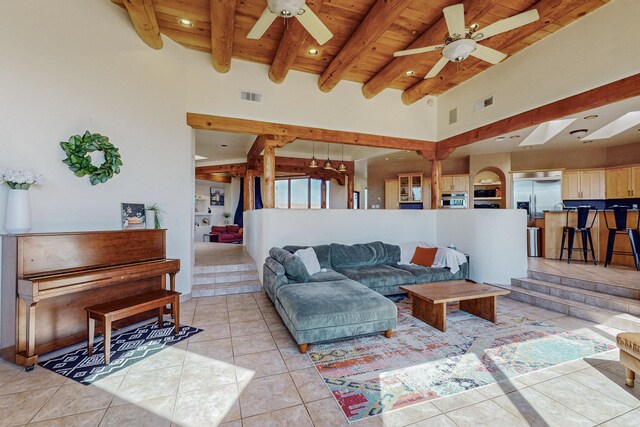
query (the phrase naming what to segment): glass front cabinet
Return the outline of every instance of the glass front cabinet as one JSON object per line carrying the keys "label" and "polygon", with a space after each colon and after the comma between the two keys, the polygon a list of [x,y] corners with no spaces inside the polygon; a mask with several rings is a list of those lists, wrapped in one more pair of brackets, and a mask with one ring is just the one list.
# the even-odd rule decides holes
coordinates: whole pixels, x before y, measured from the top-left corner
{"label": "glass front cabinet", "polygon": [[422,174],[398,174],[399,184],[399,203],[420,203],[423,201],[422,188],[422,181],[423,177]]}

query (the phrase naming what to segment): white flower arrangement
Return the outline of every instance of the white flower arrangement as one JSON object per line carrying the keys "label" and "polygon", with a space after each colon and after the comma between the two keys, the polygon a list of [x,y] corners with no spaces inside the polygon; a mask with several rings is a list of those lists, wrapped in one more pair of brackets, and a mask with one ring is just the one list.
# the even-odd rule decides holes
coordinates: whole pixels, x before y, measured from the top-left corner
{"label": "white flower arrangement", "polygon": [[31,185],[42,186],[47,182],[43,175],[38,175],[31,171],[24,169],[4,169],[0,171],[0,184],[6,183],[11,189],[15,189],[28,190]]}

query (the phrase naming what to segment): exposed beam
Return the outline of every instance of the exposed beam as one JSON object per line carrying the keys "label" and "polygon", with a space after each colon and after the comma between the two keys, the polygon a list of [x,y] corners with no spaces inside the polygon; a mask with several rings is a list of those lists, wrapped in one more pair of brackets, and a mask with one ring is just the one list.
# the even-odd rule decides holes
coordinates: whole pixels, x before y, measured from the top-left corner
{"label": "exposed beam", "polygon": [[265,209],[275,208],[275,178],[276,176],[275,147],[271,145],[266,145],[265,147],[263,159],[263,177],[264,187],[263,191],[264,201],[263,199]]}
{"label": "exposed beam", "polygon": [[[309,36],[308,32],[297,19],[289,19],[284,33],[280,41],[269,71],[269,78],[276,83],[282,83],[285,79],[289,71],[295,62],[300,49]],[[312,10],[317,15],[321,7],[323,0],[310,0],[306,2],[306,6]]]}
{"label": "exposed beam", "polygon": [[349,177],[348,175],[347,189],[346,194],[347,192],[347,209],[354,209],[353,197],[354,187],[354,175],[350,175]]}
{"label": "exposed beam", "polygon": [[330,130],[310,127],[272,123],[243,119],[191,113],[187,113],[187,124],[195,129],[214,130],[237,133],[254,134],[254,135],[265,134],[284,137],[289,137],[308,140],[360,146],[366,146],[382,148],[430,151],[435,152],[435,143],[431,141],[420,140],[374,135],[355,132]]}
{"label": "exposed beam", "polygon": [[432,162],[431,177],[431,209],[439,209],[441,202],[441,189],[442,167],[441,160],[435,160]]}
{"label": "exposed beam", "polygon": [[228,173],[229,173],[235,176],[245,176],[247,168],[247,163],[235,163],[233,164],[229,164],[206,166],[199,166],[195,168],[196,175],[201,174]]}
{"label": "exposed beam", "polygon": [[217,174],[196,173],[196,179],[207,180],[207,181],[223,183],[231,183],[231,177],[227,176],[215,175]]}
{"label": "exposed beam", "polygon": [[150,47],[154,49],[161,49],[163,45],[157,20],[152,0],[124,0],[124,5],[130,17],[135,30],[143,41]]}
{"label": "exposed beam", "polygon": [[324,92],[328,92],[333,89],[359,59],[367,52],[369,48],[388,28],[400,15],[413,0],[377,0],[364,19],[342,48],[322,74],[318,82],[319,88]]}
{"label": "exposed beam", "polygon": [[[528,9],[536,9],[540,16],[539,20],[503,34],[494,37],[481,44],[497,50],[503,51],[527,38],[551,23],[564,17],[582,4],[584,0],[570,0],[564,1],[550,0],[541,0]],[[460,76],[461,72],[467,73],[469,78],[480,71],[477,67],[486,67],[486,63],[474,57],[470,57],[460,63],[448,63],[436,78],[422,80],[403,92],[402,100],[405,104],[409,105],[436,91]],[[460,66],[463,71],[459,71]]]}
{"label": "exposed beam", "polygon": [[251,210],[255,210],[255,184],[254,175],[252,171],[248,170],[244,178],[243,199],[243,211]]}
{"label": "exposed beam", "polygon": [[438,142],[437,149],[438,153],[454,148],[464,146],[475,142],[532,126],[551,120],[562,118],[640,95],[640,73],[639,73],[587,91],[524,112],[483,126]]}
{"label": "exposed beam", "polygon": [[266,135],[258,135],[255,140],[247,154],[247,160],[250,169],[255,169],[254,164],[260,156],[266,145],[267,140]]}
{"label": "exposed beam", "polygon": [[212,57],[212,64],[216,71],[223,73],[229,72],[231,62],[234,36],[234,27],[236,4],[236,0],[210,0],[211,35]]}
{"label": "exposed beam", "polygon": [[[389,86],[398,78],[404,75],[405,71],[414,69],[425,60],[427,56],[422,54],[405,56],[395,58],[365,84],[362,89],[363,95],[367,98],[372,98]],[[425,32],[405,49],[410,49],[434,45],[441,43],[448,32],[444,15],[431,25]],[[483,16],[499,0],[466,0],[464,3],[466,14],[465,22],[473,22],[477,20],[479,16]],[[438,55],[438,53],[434,52],[427,55]],[[452,1],[451,4],[458,2]]]}

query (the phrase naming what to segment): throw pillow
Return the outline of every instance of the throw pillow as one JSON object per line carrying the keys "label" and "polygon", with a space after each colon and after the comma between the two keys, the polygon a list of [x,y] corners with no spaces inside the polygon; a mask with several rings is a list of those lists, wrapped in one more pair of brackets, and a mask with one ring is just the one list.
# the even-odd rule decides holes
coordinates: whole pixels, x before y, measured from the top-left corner
{"label": "throw pillow", "polygon": [[414,255],[411,261],[412,264],[421,265],[421,266],[430,267],[434,264],[435,257],[437,252],[437,248],[429,248],[417,247]]}
{"label": "throw pillow", "polygon": [[238,233],[240,228],[239,225],[227,225],[226,228],[226,232],[229,233]]}
{"label": "throw pillow", "polygon": [[409,264],[416,251],[416,247],[434,247],[425,242],[417,241],[412,242],[402,243],[398,245],[400,248],[400,259],[399,264]]}
{"label": "throw pillow", "polygon": [[321,271],[321,269],[316,253],[312,247],[304,249],[299,249],[293,254],[301,259],[309,275],[313,275]]}
{"label": "throw pillow", "polygon": [[226,233],[226,227],[224,226],[213,226],[212,228],[212,232],[217,233]]}

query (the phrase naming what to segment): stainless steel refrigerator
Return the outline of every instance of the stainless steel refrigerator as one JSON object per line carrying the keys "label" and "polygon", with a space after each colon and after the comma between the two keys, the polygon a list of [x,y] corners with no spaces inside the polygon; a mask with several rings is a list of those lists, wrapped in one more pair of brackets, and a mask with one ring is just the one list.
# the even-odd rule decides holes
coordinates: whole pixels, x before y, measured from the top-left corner
{"label": "stainless steel refrigerator", "polygon": [[553,210],[562,209],[562,187],[561,183],[562,171],[546,171],[542,172],[513,173],[513,208],[520,209],[527,209],[530,222],[537,218],[543,218],[543,210]]}

